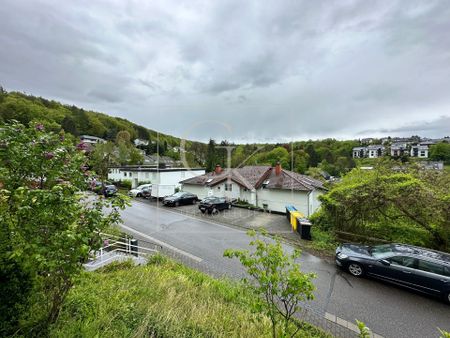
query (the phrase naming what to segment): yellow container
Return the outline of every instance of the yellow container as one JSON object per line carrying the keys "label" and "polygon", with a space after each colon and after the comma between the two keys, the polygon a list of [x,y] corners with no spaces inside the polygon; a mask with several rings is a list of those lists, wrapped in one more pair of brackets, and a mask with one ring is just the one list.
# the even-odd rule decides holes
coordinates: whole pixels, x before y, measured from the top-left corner
{"label": "yellow container", "polygon": [[293,230],[296,231],[297,229],[297,217],[304,218],[304,216],[301,212],[297,211],[292,211],[290,214],[290,222]]}

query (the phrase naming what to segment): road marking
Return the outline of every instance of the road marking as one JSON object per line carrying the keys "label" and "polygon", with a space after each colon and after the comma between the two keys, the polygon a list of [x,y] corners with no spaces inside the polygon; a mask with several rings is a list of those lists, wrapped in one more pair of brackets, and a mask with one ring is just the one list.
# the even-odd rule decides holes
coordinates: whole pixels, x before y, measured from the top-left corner
{"label": "road marking", "polygon": [[149,240],[170,250],[187,257],[199,263],[203,261],[203,259],[199,257],[177,248],[171,245],[152,237],[125,225],[122,224],[119,226],[127,230],[135,233]]}

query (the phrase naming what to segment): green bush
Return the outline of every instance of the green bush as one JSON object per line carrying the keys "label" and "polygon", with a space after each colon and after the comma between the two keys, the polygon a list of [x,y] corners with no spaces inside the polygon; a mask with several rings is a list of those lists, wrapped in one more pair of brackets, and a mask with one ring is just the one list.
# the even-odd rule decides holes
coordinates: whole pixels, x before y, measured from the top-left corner
{"label": "green bush", "polygon": [[126,189],[130,190],[132,187],[132,182],[133,181],[125,179],[127,180],[124,180],[120,181],[120,187]]}
{"label": "green bush", "polygon": [[19,321],[26,309],[29,299],[30,293],[32,289],[32,282],[31,275],[17,262],[11,259],[4,257],[0,257],[0,286],[0,337],[12,336],[17,330]]}
{"label": "green bush", "polygon": [[413,165],[405,167],[403,171],[398,171],[396,163],[382,163],[373,170],[365,170],[355,169],[343,178],[341,182],[333,186],[328,193],[320,196],[322,204],[321,209],[310,218],[313,224],[323,231],[349,232],[367,238],[372,237],[391,242],[398,242],[422,246],[445,251],[450,251],[450,222],[448,208],[450,197],[450,175],[445,172],[422,170]]}

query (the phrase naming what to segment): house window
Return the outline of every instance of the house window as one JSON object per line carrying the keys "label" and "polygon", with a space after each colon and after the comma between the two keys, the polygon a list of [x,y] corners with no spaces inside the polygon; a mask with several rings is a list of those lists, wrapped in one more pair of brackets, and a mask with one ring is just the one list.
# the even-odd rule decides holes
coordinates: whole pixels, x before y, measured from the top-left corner
{"label": "house window", "polygon": [[425,151],[421,151],[420,154],[420,156],[425,157],[426,156]]}
{"label": "house window", "polygon": [[225,183],[225,191],[232,191],[232,184],[231,183],[229,184]]}
{"label": "house window", "polygon": [[124,177],[127,177],[127,173],[125,171],[124,173]]}
{"label": "house window", "polygon": [[129,173],[129,177],[132,177],[132,173],[130,171]]}

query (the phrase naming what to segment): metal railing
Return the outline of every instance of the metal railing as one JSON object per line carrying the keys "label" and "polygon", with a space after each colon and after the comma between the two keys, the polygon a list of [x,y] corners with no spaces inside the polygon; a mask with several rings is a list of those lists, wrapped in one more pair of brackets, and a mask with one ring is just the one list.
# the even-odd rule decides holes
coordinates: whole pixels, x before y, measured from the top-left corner
{"label": "metal railing", "polygon": [[105,233],[100,233],[103,241],[102,247],[98,250],[92,253],[91,258],[87,264],[92,268],[117,260],[121,256],[125,257],[130,256],[144,258],[148,257],[150,255],[160,252],[162,248],[160,245],[154,243],[143,241],[145,246],[139,244],[138,240],[130,238],[127,238]]}

